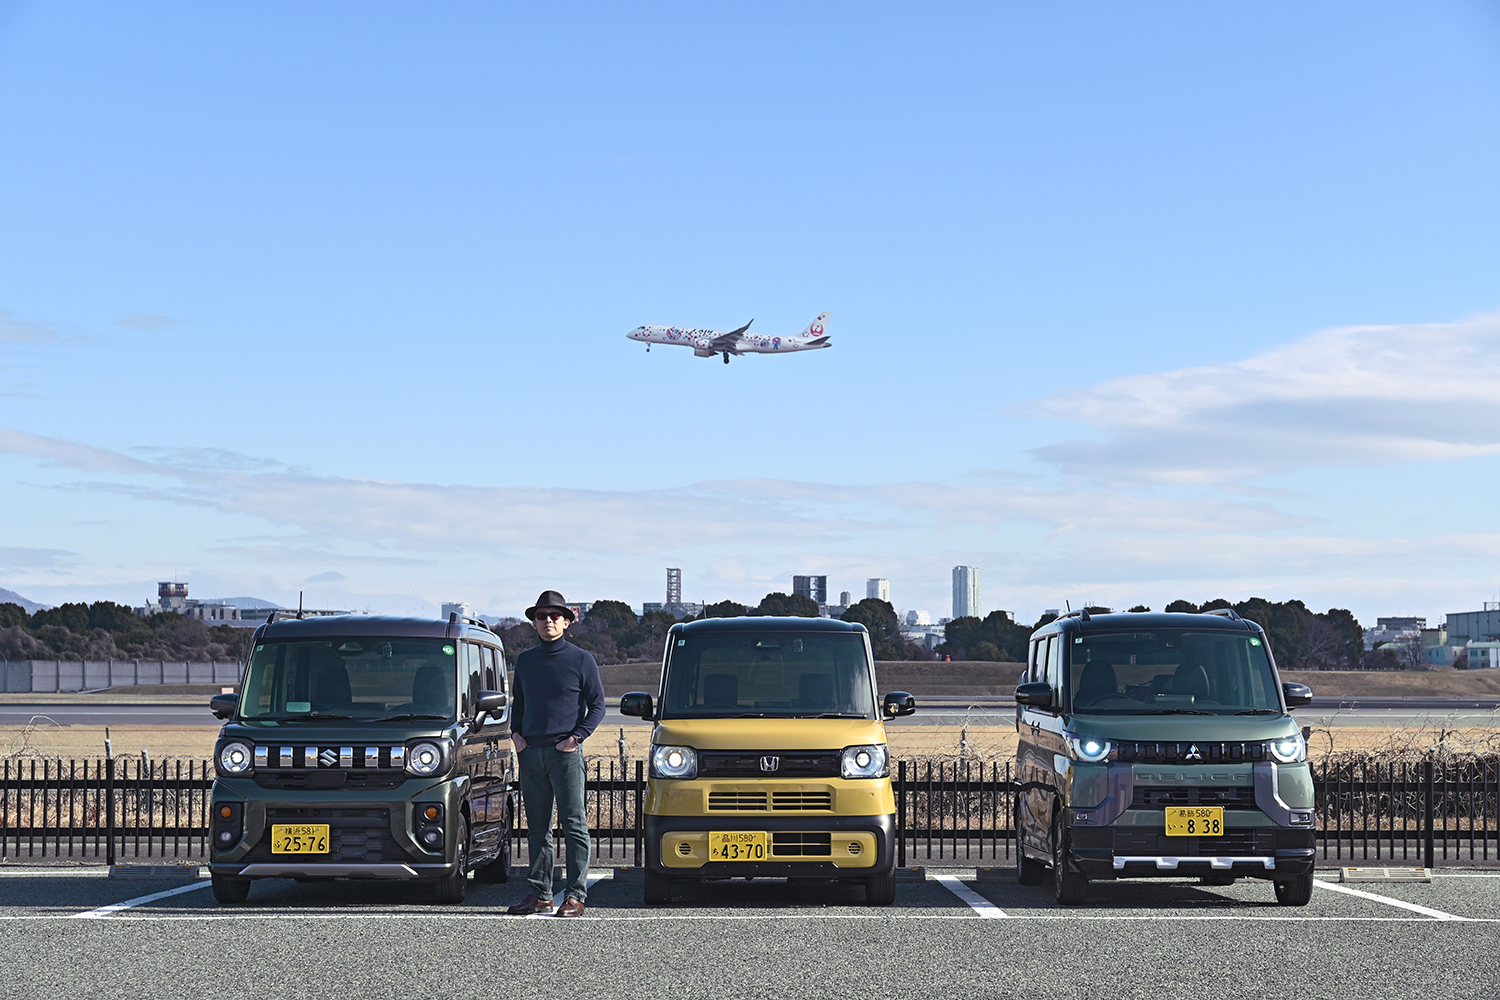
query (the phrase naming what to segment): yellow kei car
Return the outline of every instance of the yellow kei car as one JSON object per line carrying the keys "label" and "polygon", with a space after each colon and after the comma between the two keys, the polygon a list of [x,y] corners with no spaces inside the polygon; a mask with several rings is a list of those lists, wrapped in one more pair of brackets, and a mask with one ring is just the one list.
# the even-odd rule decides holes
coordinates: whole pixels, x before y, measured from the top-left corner
{"label": "yellow kei car", "polygon": [[652,904],[670,903],[674,883],[726,877],[810,877],[862,882],[870,905],[890,905],[894,900],[895,812],[884,720],[916,711],[913,697],[905,692],[888,693],[877,708],[874,668],[867,631],[862,625],[833,620],[789,617],[738,617],[679,623],[669,630],[657,702],[645,691],[624,695],[620,712],[654,721],[645,812],[645,901]]}

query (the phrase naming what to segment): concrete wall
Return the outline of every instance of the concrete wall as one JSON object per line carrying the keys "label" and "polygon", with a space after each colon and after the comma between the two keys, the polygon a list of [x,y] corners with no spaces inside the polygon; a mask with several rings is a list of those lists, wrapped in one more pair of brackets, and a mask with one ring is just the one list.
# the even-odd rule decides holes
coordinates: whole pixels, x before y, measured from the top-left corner
{"label": "concrete wall", "polygon": [[0,661],[0,692],[32,693],[71,692],[140,685],[175,684],[234,684],[240,681],[241,664],[236,661],[203,662],[132,660],[84,661],[48,660]]}

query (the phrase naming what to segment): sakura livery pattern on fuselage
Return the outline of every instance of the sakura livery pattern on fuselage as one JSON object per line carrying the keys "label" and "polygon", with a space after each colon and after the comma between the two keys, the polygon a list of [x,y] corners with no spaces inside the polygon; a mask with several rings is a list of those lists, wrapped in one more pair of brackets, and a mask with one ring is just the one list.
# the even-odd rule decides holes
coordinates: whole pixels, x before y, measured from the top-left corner
{"label": "sakura livery pattern on fuselage", "polygon": [[627,333],[626,338],[646,343],[648,353],[652,344],[664,344],[690,347],[700,357],[722,356],[726,364],[732,355],[754,353],[789,353],[826,348],[831,345],[826,329],[831,313],[823,312],[796,336],[767,336],[747,333],[753,320],[736,330],[725,332],[706,329],[651,325],[643,325]]}

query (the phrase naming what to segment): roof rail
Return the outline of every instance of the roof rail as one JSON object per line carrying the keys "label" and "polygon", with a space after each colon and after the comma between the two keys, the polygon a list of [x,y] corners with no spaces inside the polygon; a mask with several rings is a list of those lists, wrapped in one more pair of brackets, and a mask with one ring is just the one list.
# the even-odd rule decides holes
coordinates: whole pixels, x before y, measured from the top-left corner
{"label": "roof rail", "polygon": [[1225,617],[1237,621],[1243,620],[1239,614],[1232,608],[1220,608],[1201,613]]}
{"label": "roof rail", "polygon": [[1081,608],[1077,610],[1071,610],[1058,617],[1065,618],[1075,617],[1084,622],[1092,620],[1087,608]]}

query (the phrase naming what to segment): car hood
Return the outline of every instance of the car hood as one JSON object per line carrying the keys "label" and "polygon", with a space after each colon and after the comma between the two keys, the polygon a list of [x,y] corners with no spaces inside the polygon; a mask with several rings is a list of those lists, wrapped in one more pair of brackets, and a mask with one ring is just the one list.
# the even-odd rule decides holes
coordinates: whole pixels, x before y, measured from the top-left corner
{"label": "car hood", "polygon": [[717,719],[671,720],[658,723],[653,733],[652,743],[656,745],[683,745],[702,750],[837,750],[854,745],[887,743],[882,722],[866,719],[805,719],[761,718],[757,719]]}
{"label": "car hood", "polygon": [[1075,714],[1068,718],[1067,731],[1104,739],[1146,742],[1239,742],[1275,739],[1295,734],[1299,728],[1292,716],[1220,716],[1164,715],[1133,716],[1094,714]]}

